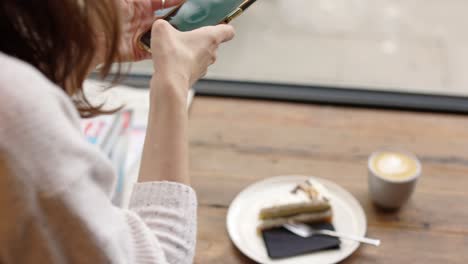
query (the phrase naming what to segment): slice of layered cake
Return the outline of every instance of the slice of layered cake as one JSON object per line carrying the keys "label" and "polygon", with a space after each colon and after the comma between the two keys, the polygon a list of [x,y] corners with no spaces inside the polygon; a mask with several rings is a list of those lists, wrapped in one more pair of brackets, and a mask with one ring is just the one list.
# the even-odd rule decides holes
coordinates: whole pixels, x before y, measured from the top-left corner
{"label": "slice of layered cake", "polygon": [[327,190],[318,182],[312,180],[308,180],[295,187],[289,192],[284,193],[284,195],[273,200],[261,210],[260,215],[261,222],[258,228],[260,231],[280,227],[287,223],[320,223],[331,222],[333,214],[331,206],[327,197]]}

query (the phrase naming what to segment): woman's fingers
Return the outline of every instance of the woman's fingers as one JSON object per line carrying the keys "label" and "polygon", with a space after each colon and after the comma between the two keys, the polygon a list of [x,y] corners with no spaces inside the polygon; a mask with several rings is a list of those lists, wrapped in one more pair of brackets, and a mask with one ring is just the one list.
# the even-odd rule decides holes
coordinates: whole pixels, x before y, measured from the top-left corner
{"label": "woman's fingers", "polygon": [[220,44],[229,41],[233,39],[235,35],[235,31],[233,27],[230,25],[223,24],[215,26],[210,26],[199,29],[199,30],[203,31],[210,36],[215,43],[219,45]]}
{"label": "woman's fingers", "polygon": [[235,32],[234,27],[233,27],[230,25],[223,24],[215,26],[215,30],[217,30],[216,35],[217,33],[218,40],[217,38],[219,44],[232,40],[235,36]]}
{"label": "woman's fingers", "polygon": [[217,50],[221,43],[231,40],[235,34],[234,27],[227,25],[222,25],[205,27],[188,32],[180,32],[170,25],[167,21],[161,19],[154,22],[152,28],[152,46],[151,44],[153,61],[159,70],[158,72],[177,72],[192,85],[195,81],[204,76],[209,66],[216,62],[216,58]]}
{"label": "woman's fingers", "polygon": [[[153,11],[159,10],[165,8],[176,6],[186,1],[184,0],[152,0],[151,0],[151,4]],[[163,1],[164,1],[164,7],[163,5]]]}

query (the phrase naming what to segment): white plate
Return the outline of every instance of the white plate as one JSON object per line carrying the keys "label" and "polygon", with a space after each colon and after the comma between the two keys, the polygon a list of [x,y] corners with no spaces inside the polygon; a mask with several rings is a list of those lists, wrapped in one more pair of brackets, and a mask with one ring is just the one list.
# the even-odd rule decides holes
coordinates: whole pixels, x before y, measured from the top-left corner
{"label": "white plate", "polygon": [[301,176],[281,176],[258,182],[244,189],[234,200],[229,208],[227,219],[227,227],[230,238],[240,251],[250,258],[260,263],[289,264],[289,263],[300,264],[327,264],[336,263],[348,257],[359,247],[359,243],[347,240],[342,240],[340,249],[335,250],[331,250],[278,260],[273,260],[269,258],[262,237],[257,233],[256,229],[259,223],[258,216],[263,204],[273,197],[281,196],[282,193],[288,192],[293,189],[296,185],[308,179],[312,179],[318,181],[328,189],[330,202],[334,213],[333,223],[337,231],[349,234],[363,236],[365,235],[367,224],[364,212],[358,201],[348,192],[339,186],[329,181],[313,177]]}

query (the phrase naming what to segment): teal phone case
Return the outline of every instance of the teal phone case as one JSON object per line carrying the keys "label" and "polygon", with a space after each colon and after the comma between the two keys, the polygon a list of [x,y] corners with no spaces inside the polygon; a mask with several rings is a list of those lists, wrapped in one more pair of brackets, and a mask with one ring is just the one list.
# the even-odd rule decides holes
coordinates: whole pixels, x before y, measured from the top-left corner
{"label": "teal phone case", "polygon": [[[181,31],[190,31],[202,27],[216,25],[222,22],[242,4],[246,0],[188,0],[181,6],[164,18],[174,27]],[[140,40],[144,45],[147,50],[150,46],[151,40],[151,30],[142,35]]]}
{"label": "teal phone case", "polygon": [[167,17],[165,19],[176,28],[181,31],[190,31],[205,26],[215,25],[221,23],[225,18],[239,7],[245,0],[189,0],[176,11]]}

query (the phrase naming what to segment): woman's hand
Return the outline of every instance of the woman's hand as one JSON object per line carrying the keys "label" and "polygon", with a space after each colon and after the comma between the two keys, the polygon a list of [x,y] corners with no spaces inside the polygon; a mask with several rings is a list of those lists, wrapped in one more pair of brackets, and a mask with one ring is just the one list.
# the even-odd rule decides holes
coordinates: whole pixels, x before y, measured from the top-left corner
{"label": "woman's hand", "polygon": [[154,67],[156,72],[152,79],[165,80],[170,79],[177,82],[179,86],[175,92],[182,98],[185,99],[189,88],[199,79],[205,75],[209,66],[215,62],[219,45],[232,39],[235,34],[233,27],[228,25],[221,25],[206,27],[188,32],[181,32],[172,27],[166,20],[159,20],[154,23],[152,30],[151,51],[152,49]]}
{"label": "woman's hand", "polygon": [[122,12],[122,36],[120,52],[123,61],[137,61],[151,58],[151,55],[147,52],[139,47],[138,40],[139,36],[147,30],[150,29],[155,19],[154,12],[163,8],[166,8],[173,7],[185,1],[183,0],[165,0],[165,6],[162,8],[162,0],[116,0],[120,1]]}

